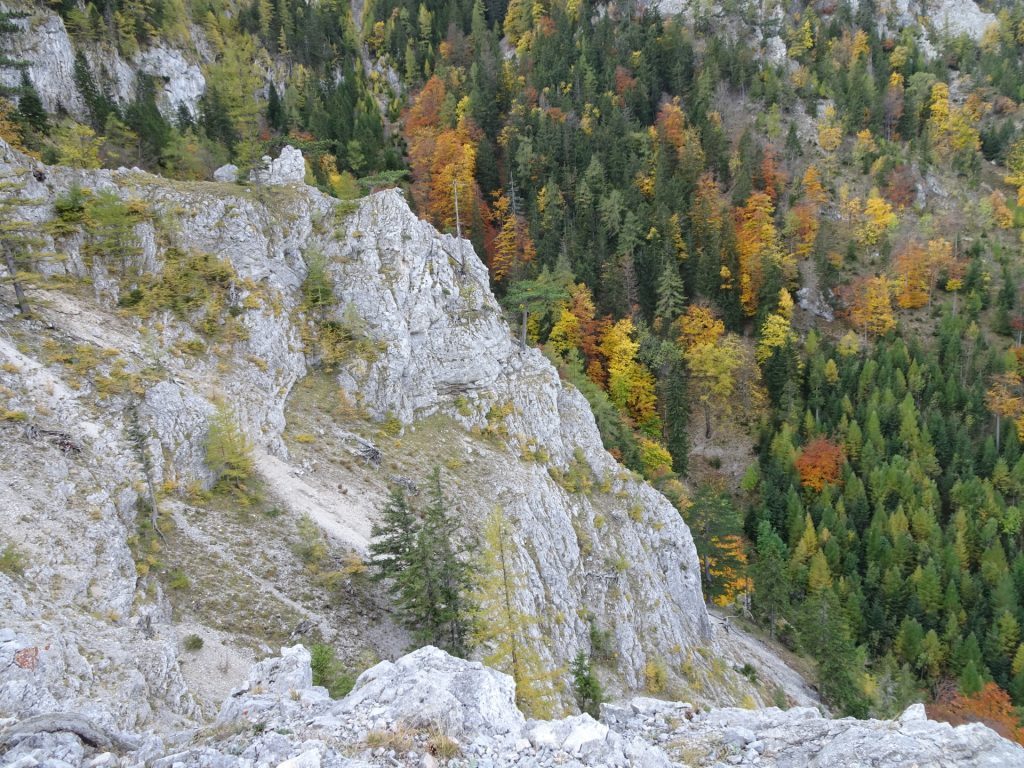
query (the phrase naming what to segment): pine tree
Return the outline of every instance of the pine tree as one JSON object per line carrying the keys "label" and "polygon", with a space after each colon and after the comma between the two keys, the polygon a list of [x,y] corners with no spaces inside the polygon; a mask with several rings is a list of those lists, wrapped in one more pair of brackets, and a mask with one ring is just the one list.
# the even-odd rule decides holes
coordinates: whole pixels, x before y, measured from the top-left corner
{"label": "pine tree", "polygon": [[374,522],[371,531],[373,539],[369,546],[371,565],[375,570],[374,580],[390,579],[394,580],[406,566],[416,543],[420,522],[409,506],[401,486],[394,486],[391,490],[387,502],[381,511],[380,519]]}
{"label": "pine tree", "polygon": [[570,667],[570,672],[573,678],[574,692],[578,708],[583,712],[587,713],[596,719],[599,715],[600,705],[604,699],[603,691],[599,681],[593,672],[589,658],[582,650],[577,653]]}
{"label": "pine tree", "polygon": [[756,550],[757,558],[751,568],[754,585],[753,605],[755,613],[768,621],[770,636],[774,639],[778,621],[787,613],[790,594],[790,580],[787,560],[788,550],[768,520],[762,520],[758,527]]}
{"label": "pine tree", "polygon": [[666,333],[670,332],[675,322],[682,313],[685,303],[684,286],[677,267],[670,260],[666,260],[657,287],[657,302],[655,311],[656,317],[661,319],[662,328]]}
{"label": "pine tree", "polygon": [[18,103],[17,114],[18,119],[26,126],[42,134],[46,134],[49,129],[49,122],[40,97],[26,71],[21,72],[21,84]]}
{"label": "pine tree", "polygon": [[429,479],[429,502],[424,514],[423,525],[419,532],[417,546],[421,558],[431,561],[427,573],[433,582],[433,605],[428,606],[424,620],[425,628],[429,627],[433,642],[440,644],[456,655],[465,655],[468,651],[468,612],[464,596],[470,587],[469,568],[461,556],[464,549],[458,544],[458,521],[451,512],[449,502],[443,491],[440,468],[436,466]]}
{"label": "pine tree", "polygon": [[531,629],[539,620],[522,610],[516,602],[523,589],[522,576],[514,564],[515,547],[511,525],[501,508],[497,508],[487,517],[483,537],[483,546],[475,572],[476,578],[471,598],[474,608],[473,640],[484,649],[483,662],[512,676],[516,684],[516,703],[527,715],[540,719],[550,717],[553,711],[551,676],[542,671],[540,657],[535,647]]}
{"label": "pine tree", "polygon": [[403,621],[419,642],[437,645],[458,656],[468,653],[468,610],[465,596],[470,586],[469,572],[459,545],[458,525],[443,491],[439,467],[435,468],[428,481],[428,503],[421,520],[409,506],[401,488],[393,489],[379,521],[371,530],[375,539],[370,546],[371,564],[375,569],[375,579],[390,579],[389,591]]}
{"label": "pine tree", "polygon": [[665,444],[672,458],[672,467],[677,474],[685,476],[688,467],[689,447],[688,425],[691,407],[689,392],[689,378],[685,361],[678,349],[673,346],[663,370],[660,384],[664,413]]}

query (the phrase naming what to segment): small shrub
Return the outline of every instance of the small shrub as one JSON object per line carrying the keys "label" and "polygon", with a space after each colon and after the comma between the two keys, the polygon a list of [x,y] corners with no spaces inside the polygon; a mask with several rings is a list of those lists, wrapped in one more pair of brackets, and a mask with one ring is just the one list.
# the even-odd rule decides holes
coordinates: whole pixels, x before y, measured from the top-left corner
{"label": "small shrub", "polygon": [[758,679],[758,676],[756,668],[748,662],[743,665],[739,671],[752,683],[756,683]]}
{"label": "small shrub", "polygon": [[333,698],[342,698],[350,692],[355,682],[354,676],[336,658],[335,650],[330,646],[319,643],[313,645],[311,649],[311,663],[313,684],[327,689],[329,694]]}
{"label": "small shrub", "polygon": [[430,734],[427,743],[427,749],[428,753],[437,758],[444,761],[451,760],[459,756],[462,751],[458,742],[439,730],[433,729]]}
{"label": "small shrub", "polygon": [[190,588],[191,584],[190,580],[186,574],[180,570],[174,569],[169,575],[168,586],[172,589],[180,591],[186,590]]}
{"label": "small shrub", "polygon": [[371,748],[383,748],[387,750],[393,750],[398,754],[406,753],[413,749],[415,743],[412,732],[405,728],[400,728],[393,731],[387,730],[378,730],[370,731],[366,738],[366,745]]}
{"label": "small shrub", "polygon": [[380,434],[390,437],[395,437],[401,432],[402,426],[401,420],[394,414],[389,412],[381,424],[380,429]]}
{"label": "small shrub", "polygon": [[628,515],[631,520],[638,523],[642,522],[644,509],[642,505],[638,503],[634,503],[628,510]]}
{"label": "small shrub", "polygon": [[318,570],[327,558],[327,549],[322,532],[313,520],[307,516],[300,519],[297,526],[300,541],[294,546],[294,551],[306,566],[314,571]]}
{"label": "small shrub", "polygon": [[203,648],[204,644],[203,638],[195,634],[191,634],[186,636],[183,642],[183,646],[186,651],[195,652]]}
{"label": "small shrub", "polygon": [[28,417],[27,413],[23,411],[5,410],[0,410],[0,421],[24,422],[27,421]]}
{"label": "small shrub", "polygon": [[665,689],[668,681],[667,676],[667,672],[663,663],[657,659],[653,659],[646,662],[644,673],[646,690],[652,694],[657,694],[662,693]]}
{"label": "small shrub", "polygon": [[615,657],[614,637],[610,630],[604,630],[598,627],[595,621],[591,620],[589,626],[589,635],[591,650],[591,659],[600,662],[608,663],[614,661]]}

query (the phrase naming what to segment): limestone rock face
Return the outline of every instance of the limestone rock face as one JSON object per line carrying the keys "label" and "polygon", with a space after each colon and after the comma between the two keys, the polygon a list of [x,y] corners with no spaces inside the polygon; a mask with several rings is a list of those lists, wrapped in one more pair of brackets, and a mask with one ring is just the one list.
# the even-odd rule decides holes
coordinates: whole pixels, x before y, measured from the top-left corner
{"label": "limestone rock face", "polygon": [[[74,83],[75,51],[62,19],[54,14],[46,14],[41,17],[31,17],[12,20],[23,32],[11,36],[12,50],[11,59],[28,62],[27,72],[39,93],[41,101],[48,112],[56,112],[60,106],[76,117],[84,117],[86,113],[85,104]],[[20,70],[16,68],[0,69],[0,84],[14,88],[20,86]]]}
{"label": "limestone rock face", "polygon": [[[196,56],[191,62],[182,51],[161,44],[138,51],[131,60],[124,60],[116,50],[82,48],[94,75],[102,71],[106,73],[105,85],[117,102],[123,105],[135,98],[139,76],[152,76],[162,85],[157,92],[157,104],[165,118],[176,121],[179,107],[183,107],[194,117],[199,116],[198,103],[205,90],[206,85]],[[62,108],[77,119],[87,118],[86,106],[75,83],[74,74],[76,48],[61,17],[53,12],[36,8],[26,17],[14,21],[22,33],[11,36],[11,59],[28,62],[27,71],[47,112],[57,112]],[[20,85],[20,70],[16,68],[0,68],[0,84],[13,87]]]}
{"label": "limestone rock face", "polygon": [[[520,348],[490,290],[486,268],[467,243],[437,232],[415,217],[397,189],[368,197],[348,222],[344,239],[325,247],[338,296],[337,320],[359,316],[365,333],[382,350],[372,365],[359,361],[342,368],[340,382],[379,418],[391,413],[415,431],[417,421],[441,412],[469,427],[503,435],[514,457],[542,446],[546,462],[525,461],[483,449],[479,480],[469,483],[476,471],[454,474],[461,508],[478,520],[497,504],[514,523],[517,551],[511,556],[529,587],[516,597],[525,613],[543,618],[544,660],[554,666],[567,665],[576,649],[589,646],[590,622],[613,632],[625,685],[640,688],[648,661],[674,668],[689,648],[708,640],[711,632],[700,589],[699,569],[693,539],[678,513],[664,497],[626,471],[604,449],[590,407],[579,392],[561,382],[557,372],[539,350]],[[592,494],[568,489],[554,478],[580,472],[595,486]]]}
{"label": "limestone rock face", "polygon": [[277,159],[272,159],[268,156],[262,157],[262,166],[251,173],[251,180],[256,183],[270,185],[300,184],[304,182],[305,174],[305,162],[301,151],[291,146],[285,146]]}
{"label": "limestone rock face", "polygon": [[139,73],[159,78],[163,82],[162,101],[166,111],[176,116],[180,107],[184,107],[194,118],[199,116],[198,102],[205,92],[206,84],[200,68],[195,62],[189,62],[181,51],[161,45],[141,51],[134,60]]}

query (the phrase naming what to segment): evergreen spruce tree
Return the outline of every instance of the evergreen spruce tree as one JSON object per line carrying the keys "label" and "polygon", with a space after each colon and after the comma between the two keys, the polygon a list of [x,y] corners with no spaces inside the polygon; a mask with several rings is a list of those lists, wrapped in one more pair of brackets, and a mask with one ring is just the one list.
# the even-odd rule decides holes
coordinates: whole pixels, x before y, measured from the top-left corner
{"label": "evergreen spruce tree", "polygon": [[756,547],[757,558],[752,567],[752,574],[754,582],[754,594],[753,603],[755,614],[768,622],[770,636],[774,639],[778,620],[784,616],[788,608],[791,587],[788,564],[788,550],[768,520],[762,520],[758,527]]}
{"label": "evergreen spruce tree", "polygon": [[429,501],[421,520],[410,507],[400,487],[393,489],[379,521],[372,529],[374,540],[370,546],[371,564],[375,570],[374,579],[389,579],[389,590],[404,624],[412,631],[418,642],[437,645],[456,655],[465,655],[468,651],[468,610],[465,596],[470,586],[468,569],[458,545],[458,524],[451,512],[441,484],[440,469],[436,468],[429,479]]}
{"label": "evergreen spruce tree", "polygon": [[688,427],[691,404],[689,393],[689,376],[685,361],[677,348],[673,345],[662,368],[660,386],[664,412],[665,444],[672,458],[672,465],[675,472],[680,475],[685,475],[688,467],[689,453]]}
{"label": "evergreen spruce tree", "polygon": [[602,687],[593,672],[589,657],[581,650],[576,655],[570,667],[570,672],[573,678],[574,692],[577,705],[581,712],[589,713],[594,718],[599,717],[600,705],[604,699]]}
{"label": "evergreen spruce tree", "polygon": [[48,118],[39,95],[27,73],[24,69],[21,74],[21,84],[17,112],[17,116],[23,125],[45,135],[49,129]]}
{"label": "evergreen spruce tree", "polygon": [[379,581],[383,579],[395,579],[408,564],[411,553],[415,547],[420,523],[408,504],[403,489],[399,486],[394,486],[391,490],[388,500],[381,512],[380,520],[374,523],[371,530],[373,540],[369,546],[370,563],[374,570],[374,579]]}
{"label": "evergreen spruce tree", "polygon": [[672,334],[675,320],[682,314],[685,304],[684,286],[677,267],[672,261],[666,259],[657,286],[657,302],[655,311],[656,317],[661,319],[661,331],[667,335]]}
{"label": "evergreen spruce tree", "polygon": [[455,655],[465,655],[468,650],[468,616],[464,596],[470,586],[469,568],[461,556],[465,550],[458,545],[458,522],[452,514],[442,486],[440,467],[435,467],[429,479],[429,502],[418,537],[419,558],[427,565],[423,573],[432,580],[428,593],[430,601],[424,616],[424,624],[432,635],[432,641],[443,646]]}

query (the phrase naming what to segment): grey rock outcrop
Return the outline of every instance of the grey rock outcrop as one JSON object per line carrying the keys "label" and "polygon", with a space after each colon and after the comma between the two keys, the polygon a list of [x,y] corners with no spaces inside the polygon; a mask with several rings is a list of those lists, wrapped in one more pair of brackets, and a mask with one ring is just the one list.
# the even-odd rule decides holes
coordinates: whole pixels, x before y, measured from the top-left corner
{"label": "grey rock outcrop", "polygon": [[332,701],[323,689],[310,685],[309,653],[298,645],[253,667],[248,680],[223,705],[216,729],[197,740],[197,734],[181,734],[164,741],[130,735],[113,736],[78,717],[36,719],[0,731],[0,758],[5,764],[95,766],[116,764],[119,754],[123,765],[238,768],[260,765],[280,768],[394,766],[422,768],[443,762],[433,755],[443,748],[448,766],[603,768],[746,765],[768,768],[831,768],[835,766],[974,768],[1009,768],[1024,764],[1024,749],[978,723],[956,727],[928,720],[922,705],[914,705],[895,721],[829,719],[810,708],[751,710],[726,708],[703,712],[686,703],[640,699],[602,706],[600,722],[585,714],[552,721],[526,721],[515,707],[513,680],[477,663],[460,660],[430,646],[366,672],[346,698]]}
{"label": "grey rock outcrop", "polygon": [[[207,87],[196,55],[190,61],[183,51],[162,44],[140,50],[129,60],[122,58],[118,52],[108,48],[96,49],[86,46],[82,48],[93,74],[119,104],[125,105],[135,98],[140,75],[153,77],[160,85],[157,94],[157,105],[164,117],[176,121],[179,108],[184,107],[193,117],[198,116],[198,104]],[[76,48],[61,17],[54,12],[33,7],[27,15],[12,22],[20,29],[20,34],[11,36],[10,59],[27,62],[27,71],[47,112],[58,112],[62,109],[80,120],[87,117],[87,108],[76,84],[74,75]],[[0,68],[0,84],[11,87],[20,85],[20,69],[16,67]]]}
{"label": "grey rock outcrop", "polygon": [[[337,287],[333,316],[379,350],[372,360],[356,356],[342,364],[339,380],[353,401],[378,418],[396,417],[411,434],[430,416],[444,416],[473,469],[453,475],[451,492],[470,530],[499,502],[515,525],[516,547],[510,556],[524,580],[514,599],[524,611],[541,619],[533,634],[544,664],[564,667],[579,648],[589,648],[592,625],[604,630],[620,662],[612,687],[640,688],[650,663],[674,680],[696,646],[712,642],[693,541],[678,513],[665,498],[623,468],[604,450],[589,406],[538,351],[518,347],[489,288],[486,269],[468,243],[439,233],[413,215],[398,190],[364,199],[352,215],[338,216],[337,202],[298,182],[302,153],[288,149],[270,166],[285,184],[227,191],[221,185],[178,185],[135,172],[48,170],[45,184],[26,176],[25,194],[43,202],[24,211],[41,224],[54,215],[47,203],[71,185],[115,191],[154,212],[135,229],[142,248],[137,269],[159,275],[169,253],[215,253],[237,273],[239,288],[231,298],[240,337],[213,355],[181,356],[180,345],[206,345],[197,329],[166,312],[142,325],[112,315],[120,286],[103,261],[85,259],[81,233],[49,244],[64,254],[60,273],[90,278],[94,299],[52,293],[46,317],[81,343],[117,350],[130,371],[159,366],[160,374],[146,383],[136,406],[155,485],[209,487],[213,479],[204,461],[204,443],[215,400],[227,403],[256,450],[267,479],[330,533],[346,542],[365,542],[376,503],[340,498],[337,487],[318,487],[314,476],[299,482],[282,439],[289,392],[307,372],[299,310],[305,250],[321,252]],[[26,552],[41,563],[83,561],[78,552],[88,541],[66,534],[92,513],[118,557],[107,587],[80,569],[58,582],[90,596],[49,631],[68,640],[70,660],[92,652],[75,630],[116,616],[128,626],[142,620],[135,595],[148,584],[139,579],[127,545],[143,480],[120,408],[93,414],[94,396],[65,382],[61,371],[5,345],[1,351],[15,373],[0,373],[2,382],[21,394],[8,404],[35,419],[46,412],[96,439],[44,466],[95,484],[89,488],[25,469],[31,463],[0,461],[9,518],[28,520],[22,539],[31,543],[31,521],[55,503],[54,536],[33,542]],[[99,690],[123,676],[146,694],[99,718],[125,728],[162,715],[147,702],[184,699],[171,647],[157,656],[124,650],[131,659],[89,670]],[[29,633],[30,616],[45,613],[47,602],[11,581],[4,592],[25,603],[25,617],[12,625],[19,634]],[[0,144],[0,175],[21,174],[29,161]],[[55,710],[67,693],[37,694],[29,687],[18,698]],[[167,609],[157,600],[149,622],[158,637],[168,636]],[[592,490],[575,490],[558,479],[574,473]],[[97,472],[85,470],[100,449],[106,452]],[[109,608],[91,597],[107,593],[117,596]],[[104,637],[103,647],[122,647],[92,628],[85,636]],[[34,628],[23,643],[46,645]],[[708,687],[711,701],[735,695]],[[694,659],[698,673],[711,656]],[[94,692],[91,700],[108,704],[107,696]],[[155,231],[170,215],[173,228]],[[543,460],[521,458],[533,449]],[[495,439],[473,437],[486,430]]]}
{"label": "grey rock outcrop", "polygon": [[287,144],[282,149],[277,159],[272,159],[268,156],[263,156],[260,167],[252,171],[250,177],[253,182],[266,185],[276,185],[299,184],[304,183],[306,169],[302,151]]}
{"label": "grey rock outcrop", "polygon": [[426,646],[394,662],[383,661],[360,675],[353,690],[336,709],[340,712],[350,712],[385,707],[387,719],[422,728],[439,727],[447,734],[461,741],[471,741],[481,734],[494,735],[519,734],[525,722],[514,702],[515,685],[510,677],[476,662],[456,662],[442,650]]}

